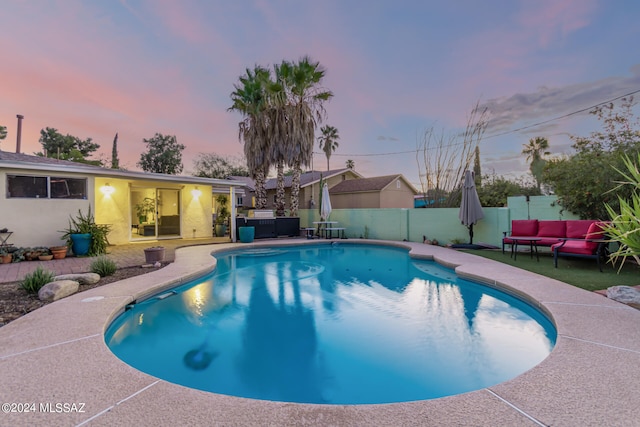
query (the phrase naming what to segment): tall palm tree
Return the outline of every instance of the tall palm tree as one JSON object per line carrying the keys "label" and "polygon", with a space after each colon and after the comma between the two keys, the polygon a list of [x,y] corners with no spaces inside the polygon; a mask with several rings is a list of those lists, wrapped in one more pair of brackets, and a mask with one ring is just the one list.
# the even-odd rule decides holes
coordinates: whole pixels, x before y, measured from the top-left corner
{"label": "tall palm tree", "polygon": [[233,105],[227,110],[240,112],[244,118],[239,123],[239,139],[244,145],[244,152],[249,172],[255,182],[256,200],[256,209],[266,209],[267,201],[265,186],[266,178],[270,165],[268,154],[270,141],[268,137],[268,119],[267,114],[268,100],[266,94],[266,87],[270,80],[270,70],[256,65],[253,70],[247,69],[245,74],[239,78],[239,83],[234,84],[234,90],[231,94]]}
{"label": "tall palm tree", "polygon": [[334,152],[339,145],[337,141],[339,139],[338,130],[332,126],[326,125],[321,128],[322,135],[318,138],[320,147],[325,153],[327,160],[327,172],[330,169],[329,162],[332,152]]}
{"label": "tall palm tree", "polygon": [[543,156],[551,154],[548,150],[549,146],[548,140],[543,137],[537,137],[529,140],[529,144],[523,146],[522,154],[526,155],[526,158],[529,163],[531,172],[536,182],[537,187],[539,191],[541,190],[542,174],[546,161]]}
{"label": "tall palm tree", "polygon": [[290,216],[297,216],[299,207],[299,195],[301,166],[310,166],[315,138],[315,129],[322,121],[325,116],[324,102],[334,96],[332,92],[324,89],[320,86],[325,74],[325,69],[317,62],[312,61],[307,55],[295,64],[287,64],[287,70],[285,82],[289,92],[290,100],[287,117],[290,120],[288,124],[287,153],[291,161],[290,165],[293,169],[291,193]]}
{"label": "tall palm tree", "polygon": [[349,169],[353,170],[355,167],[355,163],[352,159],[348,159],[345,164],[345,166]]}

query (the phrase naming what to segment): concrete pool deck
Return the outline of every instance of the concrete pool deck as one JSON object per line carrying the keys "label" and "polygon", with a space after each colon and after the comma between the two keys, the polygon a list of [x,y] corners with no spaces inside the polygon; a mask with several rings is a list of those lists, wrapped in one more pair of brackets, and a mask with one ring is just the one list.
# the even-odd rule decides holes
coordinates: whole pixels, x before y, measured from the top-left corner
{"label": "concrete pool deck", "polygon": [[[212,270],[216,266],[210,252],[235,247],[319,243],[297,239],[281,239],[250,244],[224,244],[187,247],[176,250],[174,262],[160,270],[79,293],[43,307],[0,328],[0,401],[3,405],[0,421],[1,426],[138,425],[368,425],[454,425],[565,426],[638,425],[640,406],[635,403],[640,372],[640,311],[590,292],[500,263],[445,248],[409,242],[394,242],[411,249],[412,255],[432,259],[455,269],[460,276],[506,289],[525,298],[549,314],[558,329],[557,344],[548,358],[534,368],[507,382],[465,394],[425,401],[378,405],[317,405],[262,401],[220,395],[182,387],[140,372],[116,358],[105,345],[103,335],[110,322],[127,304]],[[352,239],[341,242],[389,243]],[[10,410],[21,411],[5,413],[7,402]]]}

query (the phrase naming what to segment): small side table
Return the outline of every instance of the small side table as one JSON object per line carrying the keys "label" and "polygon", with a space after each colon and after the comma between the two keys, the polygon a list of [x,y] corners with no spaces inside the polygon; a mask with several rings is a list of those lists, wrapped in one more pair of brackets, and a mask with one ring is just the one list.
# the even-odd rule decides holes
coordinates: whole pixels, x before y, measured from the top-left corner
{"label": "small side table", "polygon": [[14,245],[12,244],[7,243],[8,239],[10,238],[13,233],[14,232],[8,231],[4,232],[0,232],[0,248],[4,248],[9,247]]}
{"label": "small side table", "polygon": [[511,246],[512,251],[512,255],[515,261],[517,258],[518,247],[519,243],[528,243],[530,247],[531,258],[533,258],[534,251],[538,262],[539,262],[539,257],[536,243],[543,239],[539,237],[521,236],[510,236],[509,238],[513,241],[512,248]]}

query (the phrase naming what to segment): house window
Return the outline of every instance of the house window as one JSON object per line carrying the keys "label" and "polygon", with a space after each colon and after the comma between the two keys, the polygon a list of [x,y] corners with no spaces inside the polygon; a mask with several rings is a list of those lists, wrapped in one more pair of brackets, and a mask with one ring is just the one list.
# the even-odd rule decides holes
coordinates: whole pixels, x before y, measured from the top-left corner
{"label": "house window", "polygon": [[7,198],[56,198],[83,199],[87,199],[87,179],[66,178],[62,177],[30,176],[7,175]]}
{"label": "house window", "polygon": [[397,180],[396,183],[396,188],[399,189],[401,188],[401,185],[400,180]]}
{"label": "house window", "polygon": [[27,176],[21,176],[7,175],[7,198],[48,198],[47,187],[47,177]]}
{"label": "house window", "polygon": [[243,197],[239,196],[241,197],[237,197],[236,202],[236,206],[243,206]]}
{"label": "house window", "polygon": [[84,199],[87,199],[87,180],[85,179],[57,177],[50,177],[50,198]]}

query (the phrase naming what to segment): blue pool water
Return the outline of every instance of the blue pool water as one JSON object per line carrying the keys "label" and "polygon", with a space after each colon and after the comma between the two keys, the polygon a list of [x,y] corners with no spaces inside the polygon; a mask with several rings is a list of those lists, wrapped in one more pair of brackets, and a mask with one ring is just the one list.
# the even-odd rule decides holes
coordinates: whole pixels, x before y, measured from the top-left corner
{"label": "blue pool water", "polygon": [[265,400],[329,404],[361,404],[401,402],[436,398],[484,388],[514,377],[540,363],[555,345],[556,331],[548,319],[530,305],[497,290],[458,278],[453,271],[432,262],[409,258],[407,250],[391,247],[341,243],[243,250],[216,254],[217,268],[212,274],[130,306],[107,330],[105,338],[110,349],[124,361],[142,371],[171,382],[206,391]]}

